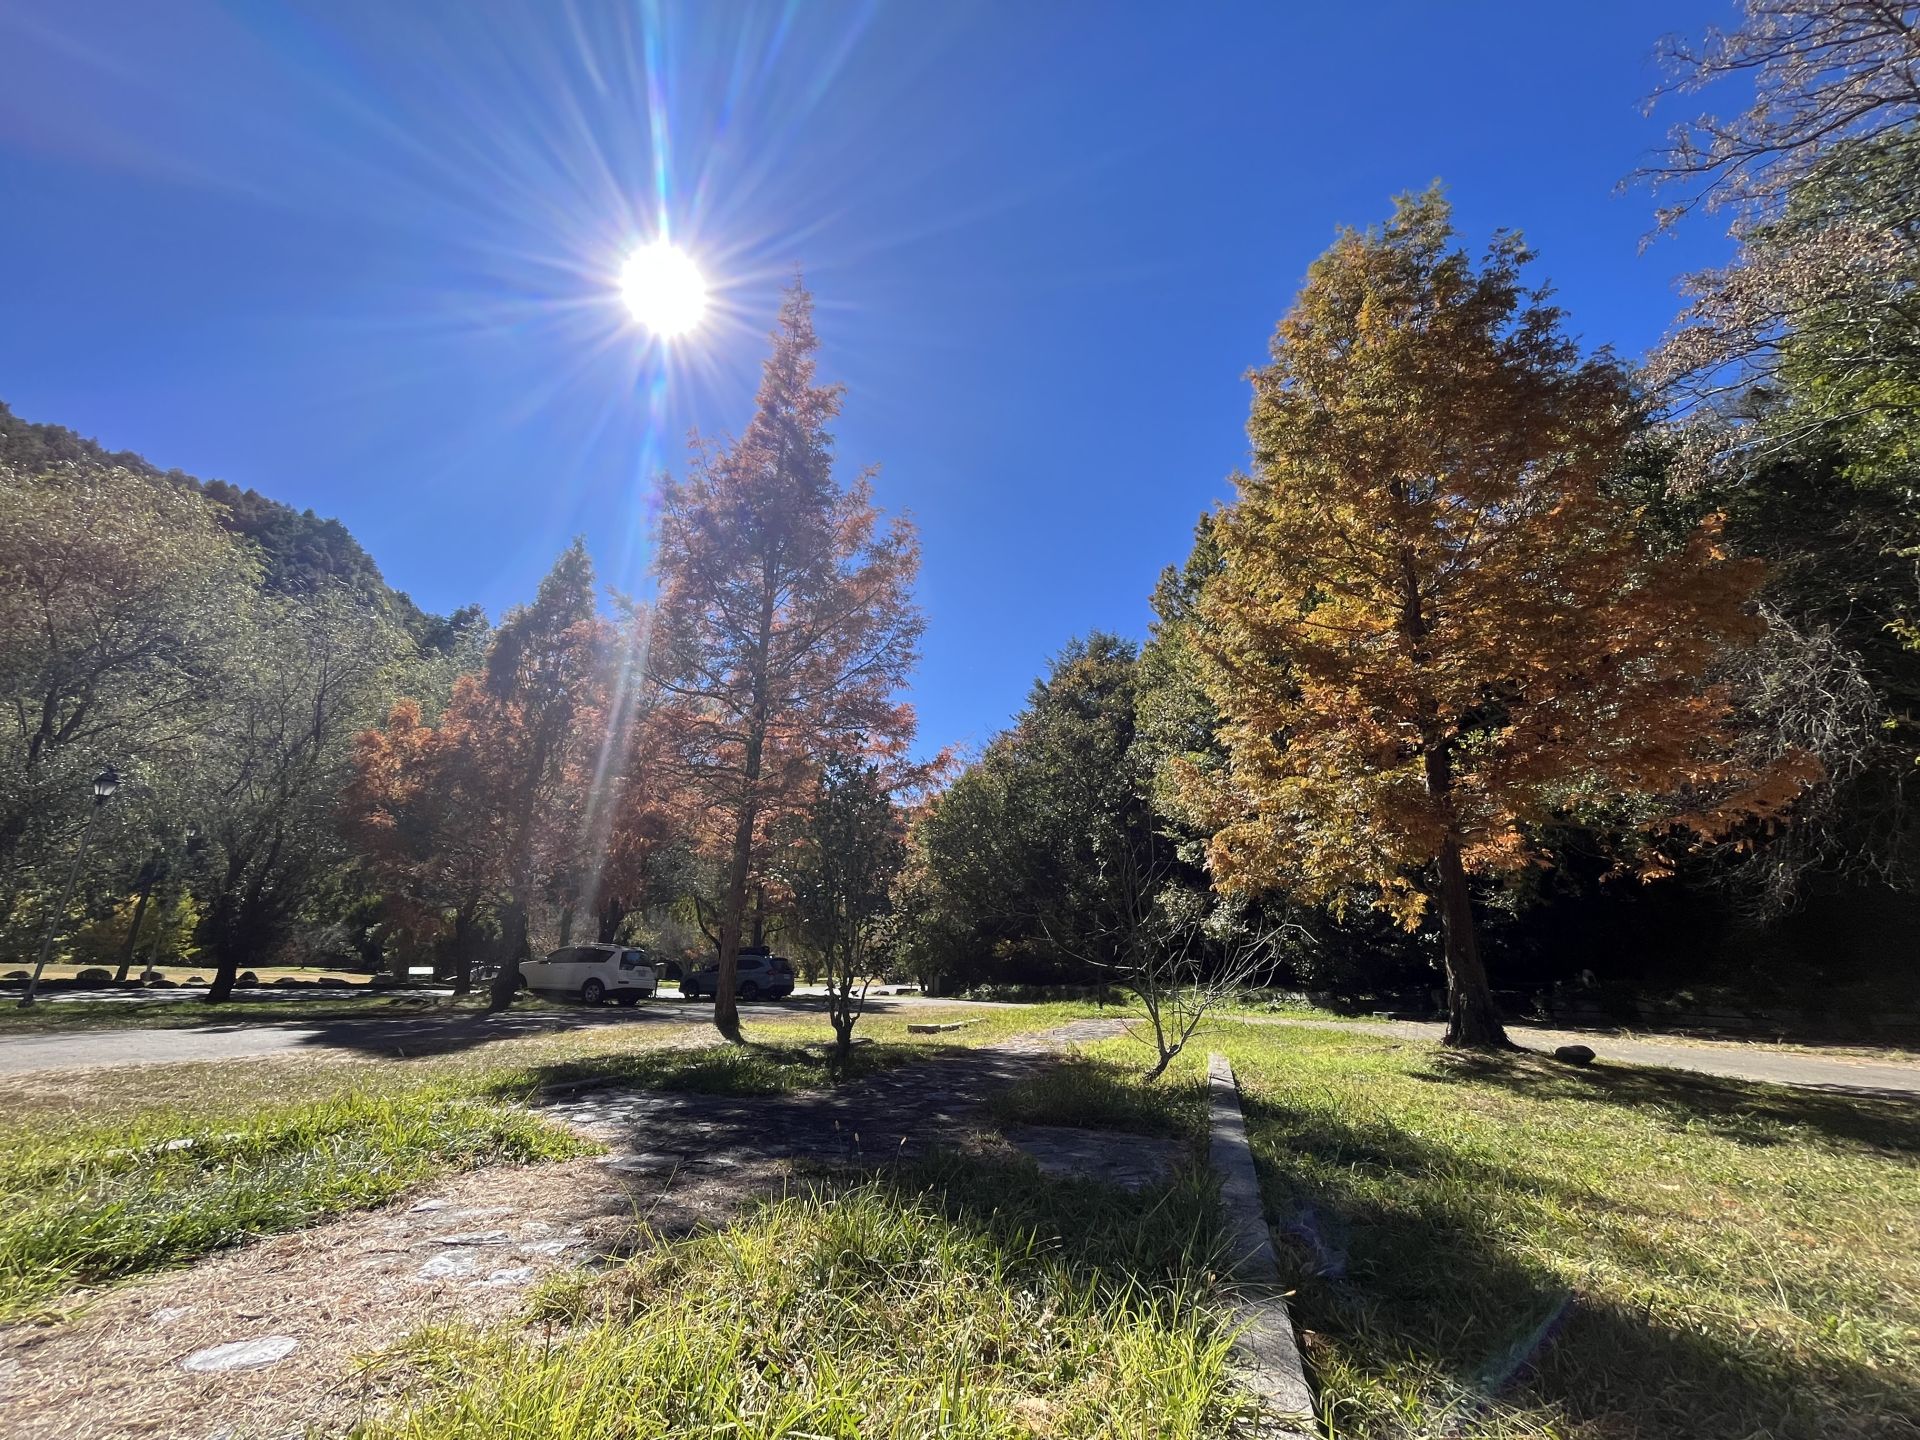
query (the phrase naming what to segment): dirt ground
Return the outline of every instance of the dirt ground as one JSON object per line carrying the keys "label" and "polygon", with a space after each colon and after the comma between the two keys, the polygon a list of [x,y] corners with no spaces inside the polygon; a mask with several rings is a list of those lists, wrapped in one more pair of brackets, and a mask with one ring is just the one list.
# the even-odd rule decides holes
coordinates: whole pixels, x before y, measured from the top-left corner
{"label": "dirt ground", "polygon": [[[342,1430],[392,1396],[357,1370],[356,1359],[395,1344],[420,1326],[456,1320],[482,1325],[510,1317],[530,1284],[558,1269],[629,1252],[642,1225],[667,1236],[724,1221],[751,1196],[780,1189],[785,1166],[735,1167],[720,1175],[697,1172],[631,1174],[590,1158],[540,1166],[496,1168],[450,1179],[385,1208],[239,1247],[181,1271],[157,1275],[97,1293],[61,1323],[0,1329],[0,1436],[13,1440],[116,1440],[122,1437],[164,1437],[168,1440],[263,1440]],[[196,1373],[180,1363],[212,1347],[257,1340],[297,1341],[286,1358],[258,1367]]]}

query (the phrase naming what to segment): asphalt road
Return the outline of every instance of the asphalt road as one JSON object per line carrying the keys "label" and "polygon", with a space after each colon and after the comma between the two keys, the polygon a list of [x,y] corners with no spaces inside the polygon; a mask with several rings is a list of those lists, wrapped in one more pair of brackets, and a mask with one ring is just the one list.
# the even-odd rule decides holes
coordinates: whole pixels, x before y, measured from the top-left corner
{"label": "asphalt road", "polygon": [[[1582,1044],[1593,1050],[1597,1060],[1668,1068],[1711,1075],[1817,1089],[1920,1098],[1920,1064],[1828,1054],[1743,1041],[1672,1041],[1508,1024],[1508,1037],[1517,1045],[1545,1054],[1562,1045]],[[1401,1021],[1355,1022],[1283,1017],[1260,1017],[1256,1023],[1361,1030],[1438,1043],[1446,1027],[1438,1022]]]}
{"label": "asphalt road", "polygon": [[[305,1052],[333,1052],[401,1056],[452,1052],[519,1035],[603,1025],[690,1027],[707,1023],[709,1005],[666,998],[634,1007],[510,1013],[499,1016],[442,1017],[254,1023],[238,1020],[215,1025],[174,1028],[133,1027],[0,1037],[0,1076],[95,1067],[202,1061]],[[1897,1060],[1824,1054],[1745,1042],[1680,1042],[1515,1025],[1508,1028],[1514,1042],[1545,1053],[1562,1044],[1586,1044],[1601,1061],[1646,1065],[1824,1090],[1920,1099],[1920,1065]],[[1443,1027],[1434,1022],[1373,1022],[1262,1017],[1254,1023],[1358,1030],[1429,1042],[1439,1040]],[[820,999],[803,991],[790,1001],[741,1006],[747,1019],[821,1011]],[[870,998],[870,1012],[970,1004],[909,995]]]}

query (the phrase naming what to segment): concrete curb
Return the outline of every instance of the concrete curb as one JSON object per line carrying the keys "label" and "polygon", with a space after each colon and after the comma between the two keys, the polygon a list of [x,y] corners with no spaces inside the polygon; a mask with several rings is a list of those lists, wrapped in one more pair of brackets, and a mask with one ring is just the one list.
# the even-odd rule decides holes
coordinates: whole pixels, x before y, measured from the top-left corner
{"label": "concrete curb", "polygon": [[1260,1400],[1266,1417],[1259,1433],[1270,1436],[1308,1435],[1314,1422],[1315,1409],[1284,1295],[1234,1076],[1226,1056],[1211,1054],[1208,1067],[1210,1098],[1210,1164],[1219,1176],[1229,1269],[1239,1283],[1236,1300],[1245,1329],[1234,1347],[1235,1371]]}

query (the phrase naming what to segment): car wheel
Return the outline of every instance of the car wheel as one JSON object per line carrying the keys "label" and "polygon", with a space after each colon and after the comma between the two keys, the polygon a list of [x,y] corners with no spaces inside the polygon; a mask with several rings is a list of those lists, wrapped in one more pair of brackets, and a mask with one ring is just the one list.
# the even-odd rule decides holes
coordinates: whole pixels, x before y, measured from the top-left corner
{"label": "car wheel", "polygon": [[740,1000],[751,1002],[760,999],[760,988],[756,982],[750,981],[740,986],[738,993]]}
{"label": "car wheel", "polygon": [[602,1003],[605,993],[605,988],[602,982],[597,979],[589,979],[583,986],[581,992],[581,998],[584,1003],[591,1006],[597,1006]]}

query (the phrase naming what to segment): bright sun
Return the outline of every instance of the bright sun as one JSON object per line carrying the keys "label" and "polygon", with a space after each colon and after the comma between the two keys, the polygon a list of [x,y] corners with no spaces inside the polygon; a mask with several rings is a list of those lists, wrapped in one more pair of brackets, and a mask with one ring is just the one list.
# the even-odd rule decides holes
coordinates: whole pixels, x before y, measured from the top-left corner
{"label": "bright sun", "polygon": [[705,282],[694,262],[686,253],[664,240],[656,240],[634,251],[620,272],[620,288],[627,307],[635,319],[660,337],[674,337],[685,333],[698,324],[705,312],[707,295]]}

